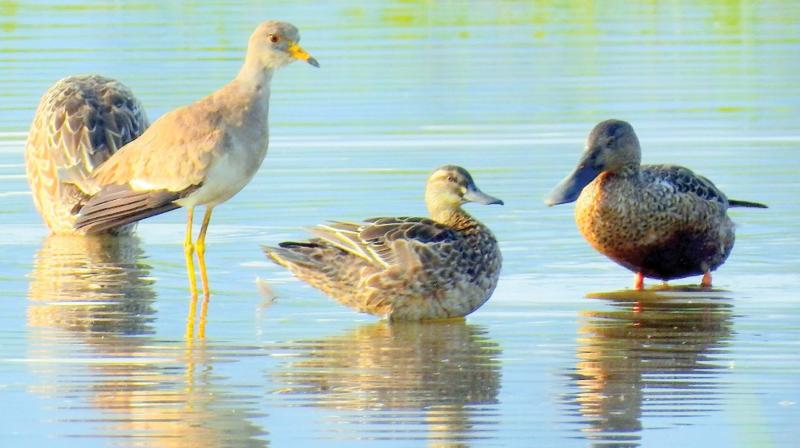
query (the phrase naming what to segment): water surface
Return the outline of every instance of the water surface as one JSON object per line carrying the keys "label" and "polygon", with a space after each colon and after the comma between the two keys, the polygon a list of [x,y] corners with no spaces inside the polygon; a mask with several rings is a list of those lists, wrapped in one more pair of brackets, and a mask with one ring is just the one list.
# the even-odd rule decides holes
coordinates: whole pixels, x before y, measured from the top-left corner
{"label": "water surface", "polygon": [[[792,1],[644,3],[448,2],[382,1],[366,6],[357,2],[157,2],[145,0],[131,3],[0,2],[0,261],[0,399],[6,412],[0,423],[0,441],[6,446],[440,446],[794,446],[800,435],[800,330],[796,286],[800,281],[800,239],[797,235],[800,153],[800,6]],[[119,78],[136,92],[153,118],[213,91],[237,71],[247,36],[259,20],[279,17],[300,26],[304,47],[322,63],[320,70],[297,63],[274,76],[270,154],[252,184],[216,211],[207,242],[213,296],[205,338],[185,338],[188,299],[182,249],[184,214],[176,211],[141,224],[135,237],[122,239],[49,237],[32,204],[24,174],[23,143],[40,94],[54,81],[68,74],[95,72]],[[470,211],[495,231],[505,256],[499,289],[485,306],[462,322],[392,325],[349,311],[264,260],[258,245],[304,237],[301,227],[332,219],[425,214],[421,191],[429,171],[446,162],[467,166],[482,189],[505,200],[505,207],[470,206]],[[574,165],[586,134],[597,121],[612,117],[631,120],[643,145],[645,162],[684,164],[709,177],[733,198],[769,203],[769,210],[733,209],[738,238],[731,258],[716,274],[713,292],[688,287],[700,279],[678,281],[675,288],[630,293],[631,274],[591,250],[574,228],[571,205],[547,209],[541,198]],[[278,296],[274,303],[261,295],[265,281]]]}

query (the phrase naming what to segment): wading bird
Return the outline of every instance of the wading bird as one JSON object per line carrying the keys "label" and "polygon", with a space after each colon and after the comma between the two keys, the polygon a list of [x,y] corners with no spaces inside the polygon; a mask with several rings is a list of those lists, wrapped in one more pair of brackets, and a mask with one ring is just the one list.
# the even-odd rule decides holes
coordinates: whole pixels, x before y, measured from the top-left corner
{"label": "wading bird", "polygon": [[[269,21],[259,25],[250,37],[244,63],[236,77],[217,91],[194,103],[169,112],[157,120],[138,138],[118,151],[97,169],[93,177],[97,190],[80,211],[75,228],[88,233],[97,233],[182,207],[188,210],[184,249],[192,296],[197,296],[193,254],[196,250],[204,295],[206,299],[210,296],[205,261],[205,236],[214,207],[235,195],[251,180],[265,157],[268,145],[268,115],[271,79],[275,70],[299,59],[318,67],[318,62],[298,45],[300,37],[296,27],[285,22]],[[205,213],[197,240],[192,242],[193,209],[198,206],[206,206]]]}

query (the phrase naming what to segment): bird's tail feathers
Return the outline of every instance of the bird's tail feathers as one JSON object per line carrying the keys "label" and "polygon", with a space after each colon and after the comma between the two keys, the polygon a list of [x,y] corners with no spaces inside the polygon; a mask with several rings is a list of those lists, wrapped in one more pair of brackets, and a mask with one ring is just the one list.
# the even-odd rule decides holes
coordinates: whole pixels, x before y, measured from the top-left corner
{"label": "bird's tail feathers", "polygon": [[321,264],[309,256],[309,251],[319,247],[319,245],[314,243],[298,242],[281,242],[278,247],[270,246],[261,246],[264,253],[275,263],[288,268],[290,265],[294,265],[306,267],[319,267]]}
{"label": "bird's tail feathers", "polygon": [[736,200],[729,199],[729,207],[738,207],[759,208],[763,208],[765,209],[769,207],[764,204],[755,202]]}

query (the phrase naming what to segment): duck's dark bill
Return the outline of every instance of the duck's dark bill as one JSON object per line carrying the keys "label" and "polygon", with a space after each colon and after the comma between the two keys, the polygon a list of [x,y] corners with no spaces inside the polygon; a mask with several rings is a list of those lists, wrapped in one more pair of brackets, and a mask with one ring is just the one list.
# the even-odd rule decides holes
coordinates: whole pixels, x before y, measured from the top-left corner
{"label": "duck's dark bill", "polygon": [[545,203],[549,206],[573,202],[578,198],[583,188],[591,182],[600,174],[599,170],[587,164],[580,164],[575,170],[558,185],[554,189],[545,199]]}
{"label": "duck's dark bill", "polygon": [[484,193],[476,188],[468,188],[466,192],[463,196],[464,200],[469,202],[473,202],[482,204],[487,205],[491,205],[495,204],[504,205],[503,201],[499,199]]}

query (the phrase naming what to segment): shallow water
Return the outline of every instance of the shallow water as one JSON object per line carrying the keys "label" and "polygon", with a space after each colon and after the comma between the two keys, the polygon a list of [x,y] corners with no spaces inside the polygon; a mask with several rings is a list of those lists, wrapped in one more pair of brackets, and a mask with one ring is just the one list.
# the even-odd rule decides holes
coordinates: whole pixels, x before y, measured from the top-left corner
{"label": "shallow water", "polygon": [[[108,6],[61,2],[0,2],[0,260],[0,399],[6,412],[0,424],[2,446],[264,446],[268,445],[401,446],[794,446],[800,434],[800,330],[796,286],[800,280],[800,240],[797,236],[800,153],[800,5],[789,1],[743,2],[611,3],[593,7],[579,4],[382,2],[368,7],[353,1],[322,5],[311,2],[198,2],[164,5],[148,0]],[[75,73],[98,72],[119,78],[137,93],[152,118],[214,90],[236,72],[247,34],[261,18],[283,18],[300,26],[304,46],[323,64],[319,71],[298,63],[275,75],[272,101],[270,154],[253,183],[215,213],[209,236],[208,267],[214,291],[204,337],[185,338],[188,300],[182,251],[183,213],[173,212],[140,225],[135,239],[47,237],[29,195],[22,157],[25,135],[40,95],[56,78]],[[468,167],[483,190],[505,200],[505,207],[469,207],[496,232],[505,257],[501,281],[491,301],[463,322],[393,325],[345,309],[264,260],[258,245],[304,236],[302,228],[324,220],[425,214],[421,191],[428,172],[446,162]],[[573,226],[571,205],[547,209],[541,198],[571,168],[593,123],[612,116],[632,121],[644,146],[644,162],[684,164],[707,176],[732,197],[769,203],[769,210],[736,209],[737,242],[731,258],[716,272],[713,292],[685,286],[699,279],[675,282],[679,287],[631,293],[631,274],[591,250]],[[278,295],[274,303],[262,294],[266,284]]]}

